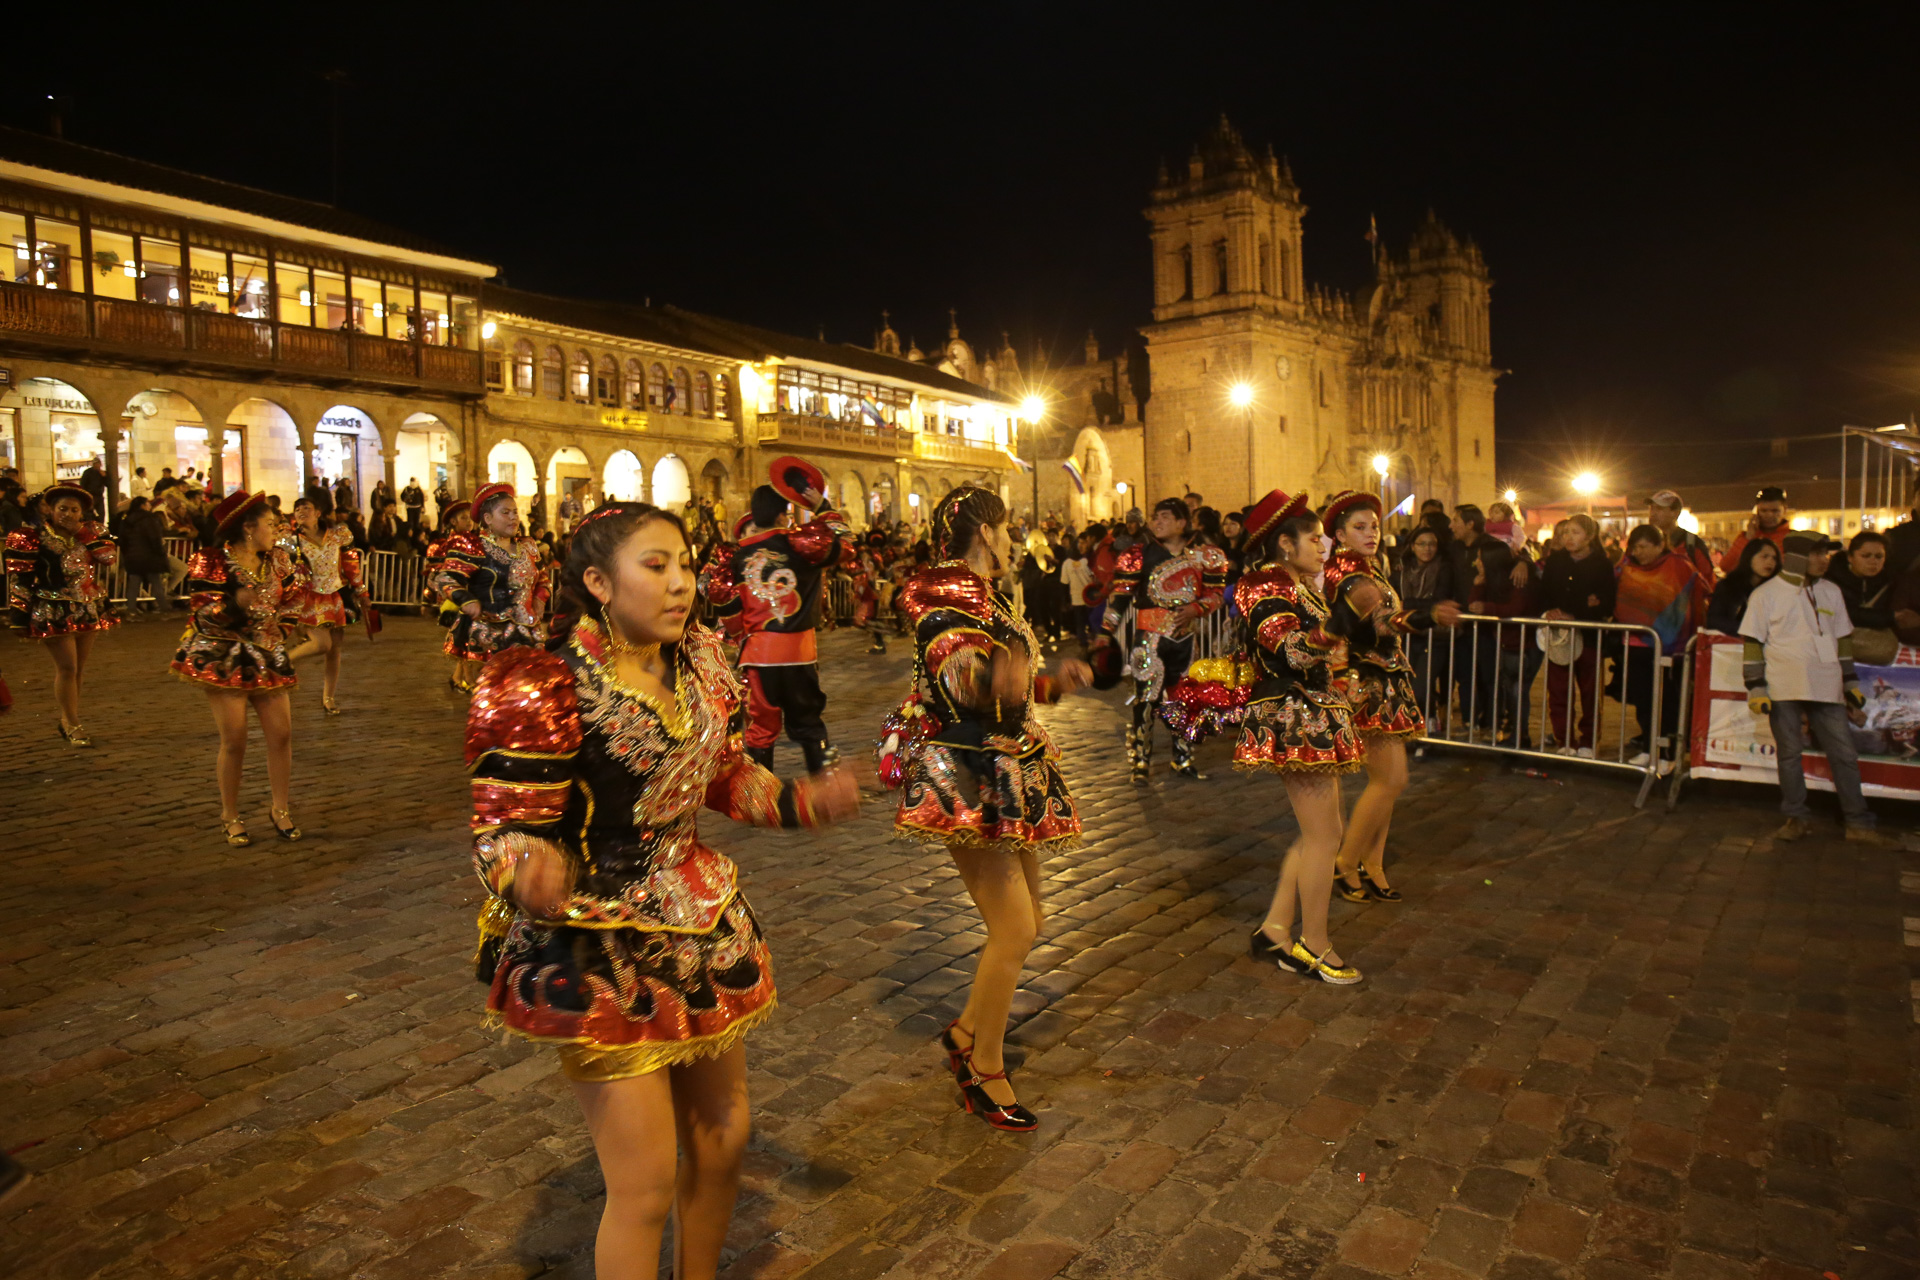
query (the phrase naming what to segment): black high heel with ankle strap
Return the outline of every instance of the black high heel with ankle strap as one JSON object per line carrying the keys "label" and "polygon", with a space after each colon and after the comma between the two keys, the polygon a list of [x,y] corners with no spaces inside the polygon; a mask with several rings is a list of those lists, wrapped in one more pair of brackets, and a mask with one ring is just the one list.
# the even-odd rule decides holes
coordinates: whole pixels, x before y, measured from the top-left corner
{"label": "black high heel with ankle strap", "polygon": [[957,1018],[940,1033],[939,1041],[948,1054],[948,1068],[962,1086],[971,1072],[968,1059],[971,1051],[971,1045],[962,1049],[953,1038],[953,1032],[961,1029]]}
{"label": "black high heel with ankle strap", "polygon": [[1008,1132],[1029,1133],[1037,1129],[1039,1121],[1036,1115],[1019,1103],[1001,1104],[990,1098],[984,1090],[984,1083],[993,1080],[1004,1080],[1012,1084],[1006,1071],[980,1073],[969,1057],[965,1058],[967,1078],[960,1082],[964,1107],[968,1113],[978,1115],[992,1127]]}

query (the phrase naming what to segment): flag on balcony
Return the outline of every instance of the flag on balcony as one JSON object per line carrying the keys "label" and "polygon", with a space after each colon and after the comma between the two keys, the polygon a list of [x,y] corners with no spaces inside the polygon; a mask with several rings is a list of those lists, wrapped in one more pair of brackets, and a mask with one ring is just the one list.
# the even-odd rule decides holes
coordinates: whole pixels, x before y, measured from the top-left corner
{"label": "flag on balcony", "polygon": [[1411,515],[1413,511],[1413,506],[1416,494],[1410,494],[1388,514],[1392,516]]}
{"label": "flag on balcony", "polygon": [[1007,455],[1012,462],[1023,472],[1031,472],[1033,468],[1032,464],[1024,460],[1008,451]]}
{"label": "flag on balcony", "polygon": [[1087,492],[1084,476],[1072,458],[1068,458],[1062,462],[1062,466],[1072,481],[1078,493],[1083,495]]}
{"label": "flag on balcony", "polygon": [[888,425],[879,406],[867,397],[862,396],[859,400],[860,407],[871,423],[877,426],[884,426]]}

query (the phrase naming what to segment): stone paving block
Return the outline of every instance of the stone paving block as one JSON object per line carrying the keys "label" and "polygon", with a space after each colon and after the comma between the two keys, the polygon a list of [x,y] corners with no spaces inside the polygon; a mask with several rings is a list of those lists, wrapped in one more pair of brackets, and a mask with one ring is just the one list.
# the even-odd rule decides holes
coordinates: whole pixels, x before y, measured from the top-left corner
{"label": "stone paving block", "polygon": [[[774,946],[783,1007],[747,1047],[757,1132],[725,1262],[733,1280],[1102,1276],[1296,1280],[1635,1277],[1902,1280],[1917,1267],[1913,958],[1904,946],[1909,854],[1772,843],[1770,807],[1734,790],[1635,812],[1623,784],[1570,772],[1552,795],[1490,762],[1433,751],[1415,764],[1388,849],[1403,904],[1333,907],[1334,935],[1369,975],[1355,990],[1304,984],[1244,956],[1293,825],[1270,780],[1234,774],[1218,741],[1201,748],[1211,781],[1126,783],[1118,696],[1077,697],[1045,712],[1084,806],[1087,847],[1042,861],[1050,917],[1022,978],[1007,1057],[1042,1132],[998,1135],[959,1111],[933,1037],[959,1009],[985,935],[944,853],[890,838],[888,794],[829,839],[703,823],[704,834],[735,857]],[[96,648],[99,749],[87,754],[100,820],[138,837],[138,852],[86,839],[53,819],[65,793],[44,783],[45,750],[0,752],[0,789],[35,840],[13,856],[0,1023],[8,1048],[0,1139],[37,1172],[0,1233],[0,1272],[27,1280],[368,1276],[586,1280],[602,1186],[575,1102],[549,1051],[483,1031],[469,965],[478,892],[467,866],[460,702],[445,689],[432,624],[394,617],[377,648],[350,641],[343,717],[322,718],[307,687],[296,691],[296,806],[310,835],[300,846],[231,849],[214,839],[208,778],[171,757],[211,759],[213,732],[192,692],[163,678],[168,628],[123,628]],[[905,654],[867,661],[858,635],[822,636],[829,722],[843,743],[865,737],[906,680]],[[25,655],[7,669],[21,705],[0,723],[0,747],[45,737],[45,667]],[[158,706],[174,720],[168,746],[139,730]]]}

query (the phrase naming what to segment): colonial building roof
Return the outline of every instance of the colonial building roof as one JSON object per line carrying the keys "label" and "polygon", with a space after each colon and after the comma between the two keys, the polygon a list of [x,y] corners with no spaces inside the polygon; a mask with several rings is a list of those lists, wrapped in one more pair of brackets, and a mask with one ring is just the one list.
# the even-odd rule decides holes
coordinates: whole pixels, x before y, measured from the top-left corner
{"label": "colonial building roof", "polygon": [[825,364],[921,386],[950,397],[992,401],[1009,406],[1017,404],[1016,398],[919,363],[852,344],[838,344],[792,336],[667,305],[663,312],[688,323],[694,332],[713,345],[728,344],[754,352],[745,358],[758,360],[773,357]]}
{"label": "colonial building roof", "polygon": [[653,308],[621,303],[564,298],[488,283],[482,291],[482,310],[504,313],[567,328],[618,337],[740,361],[758,360],[765,354],[758,346],[733,339],[713,325],[698,325],[674,308]]}
{"label": "colonial building roof", "polygon": [[[101,185],[81,192],[107,200],[124,199],[143,193],[185,203],[171,206],[172,213],[191,220],[222,222],[221,210],[375,246],[385,246],[444,259],[484,278],[494,275],[495,268],[427,238],[327,204],[213,178],[23,129],[0,126],[0,178],[43,186],[51,174]],[[59,183],[62,188],[73,189],[73,183]]]}

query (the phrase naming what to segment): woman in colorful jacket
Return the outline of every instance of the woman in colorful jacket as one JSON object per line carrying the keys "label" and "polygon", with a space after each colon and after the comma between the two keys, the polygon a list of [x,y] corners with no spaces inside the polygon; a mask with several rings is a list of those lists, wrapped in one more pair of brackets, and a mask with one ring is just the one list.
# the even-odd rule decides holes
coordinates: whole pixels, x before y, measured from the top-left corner
{"label": "woman in colorful jacket", "polygon": [[1305,500],[1274,489],[1247,514],[1249,554],[1260,567],[1243,575],[1234,592],[1242,629],[1242,646],[1256,671],[1235,754],[1236,769],[1277,773],[1283,780],[1300,833],[1285,856],[1268,915],[1249,941],[1253,959],[1336,986],[1359,983],[1363,975],[1335,953],[1327,933],[1330,897],[1343,831],[1338,775],[1364,768],[1366,749],[1354,725],[1354,712],[1333,678],[1343,659],[1344,642],[1329,629],[1333,610],[1312,584],[1325,566],[1320,524]]}
{"label": "woman in colorful jacket", "polygon": [[59,734],[74,747],[89,747],[90,736],[80,723],[80,703],[85,670],[95,634],[118,625],[110,603],[109,579],[118,556],[117,544],[95,518],[92,495],[78,484],[54,484],[39,495],[37,520],[22,525],[6,536],[4,561],[8,584],[9,624],[21,636],[41,642],[54,663]]}
{"label": "woman in colorful jacket", "polygon": [[600,1159],[607,1194],[596,1242],[598,1275],[652,1275],[669,1211],[676,1217],[674,1276],[702,1280],[714,1277],[735,1200],[749,1125],[744,1037],[772,1013],[776,996],[767,946],[731,860],[702,841],[696,823],[703,806],[756,826],[817,827],[854,815],[858,792],[850,773],[828,772],[784,783],[749,758],[732,727],[746,694],[716,635],[690,620],[695,576],[680,517],[644,503],[615,501],[599,507],[577,524],[562,580],[561,608],[548,647],[511,646],[488,660],[472,699],[465,746],[473,793],[474,867],[489,897],[481,915],[477,977],[489,984],[488,1017],[513,1034],[556,1047]]}

